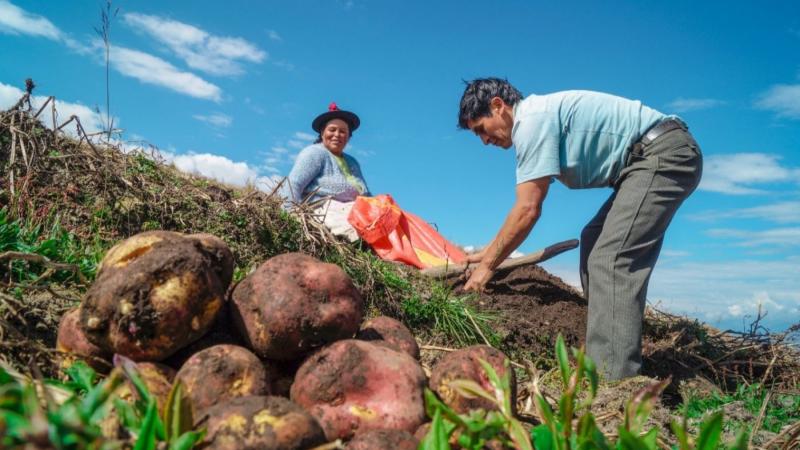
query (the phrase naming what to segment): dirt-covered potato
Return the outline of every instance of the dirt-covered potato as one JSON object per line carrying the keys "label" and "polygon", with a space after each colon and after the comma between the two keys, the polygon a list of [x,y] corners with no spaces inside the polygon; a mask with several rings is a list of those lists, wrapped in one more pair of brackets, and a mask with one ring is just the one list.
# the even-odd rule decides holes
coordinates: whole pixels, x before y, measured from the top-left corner
{"label": "dirt-covered potato", "polygon": [[[148,391],[156,400],[160,412],[166,403],[176,374],[174,369],[162,364],[149,362],[140,362],[136,364],[136,371],[146,386]],[[117,393],[121,398],[132,403],[139,396],[133,383],[128,380],[118,389]]]}
{"label": "dirt-covered potato", "polygon": [[384,343],[391,347],[404,352],[418,360],[420,356],[420,352],[418,344],[410,330],[398,320],[385,316],[379,316],[368,320],[362,324],[356,338],[360,340],[371,341],[374,343]]}
{"label": "dirt-covered potato", "polygon": [[271,258],[238,284],[232,294],[231,312],[234,321],[251,348],[260,356],[270,359],[281,360],[299,359],[314,349],[334,341],[353,337],[361,323],[363,312],[363,302],[359,293],[346,273],[336,265],[324,263],[312,257],[298,253],[288,253]]}
{"label": "dirt-covered potato", "polygon": [[124,355],[138,361],[160,361],[201,336],[208,330],[224,301],[227,288],[231,280],[233,258],[230,251],[222,241],[209,235],[183,235],[175,232],[153,231],[138,234],[118,244],[108,251],[100,266],[96,280],[87,293],[80,307],[80,325],[89,340],[104,350]]}
{"label": "dirt-covered potato", "polygon": [[208,409],[207,435],[199,448],[219,450],[293,450],[308,449],[324,443],[325,439],[323,432],[316,420],[299,406],[284,398],[268,396],[250,396],[233,398]]}
{"label": "dirt-covered potato", "polygon": [[217,345],[201,351],[190,357],[177,373],[176,378],[184,384],[186,393],[192,405],[195,415],[199,418],[209,407],[234,397],[238,397],[270,394],[270,382],[267,371],[258,357],[248,350],[242,347],[231,345]]}
{"label": "dirt-covered potato", "polygon": [[329,440],[352,437],[355,433],[375,429],[393,429],[413,432],[425,419],[423,392],[426,380],[424,373],[418,362],[407,354],[384,346],[352,339],[336,342],[309,356],[298,371],[291,389],[290,398],[308,411],[318,420]]}
{"label": "dirt-covered potato", "polygon": [[64,354],[59,356],[59,363],[63,371],[72,365],[78,359],[85,361],[88,365],[98,371],[104,372],[109,370],[111,367],[110,359],[111,355],[92,343],[87,339],[79,325],[79,309],[76,308],[65,313],[60,322],[58,328],[56,348],[59,352],[69,353],[69,355]]}
{"label": "dirt-covered potato", "polygon": [[437,393],[443,402],[459,413],[465,413],[473,409],[494,409],[494,405],[488,400],[480,397],[468,398],[462,396],[448,386],[449,381],[461,379],[473,380],[489,392],[494,392],[491,384],[479,360],[484,360],[492,366],[500,377],[504,376],[507,371],[510,375],[512,394],[512,405],[516,405],[516,378],[513,370],[504,366],[506,356],[498,350],[486,345],[475,345],[449,353],[440,359],[438,363],[433,367],[429,384],[430,389]]}
{"label": "dirt-covered potato", "polygon": [[407,431],[379,429],[380,430],[370,430],[356,435],[345,447],[346,450],[383,450],[387,449],[396,450],[415,450],[419,447],[419,442],[416,437]]}

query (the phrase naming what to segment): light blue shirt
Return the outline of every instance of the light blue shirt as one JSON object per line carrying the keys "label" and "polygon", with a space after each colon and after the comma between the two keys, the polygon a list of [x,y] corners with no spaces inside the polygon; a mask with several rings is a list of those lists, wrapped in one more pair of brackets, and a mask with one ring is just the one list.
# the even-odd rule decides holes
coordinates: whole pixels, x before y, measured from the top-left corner
{"label": "light blue shirt", "polygon": [[570,188],[607,187],[615,181],[624,166],[628,150],[647,130],[667,116],[636,101],[598,92],[572,90],[543,95],[532,95],[515,104],[512,139],[516,152],[517,165],[516,172],[517,184],[551,175]]}
{"label": "light blue shirt", "polygon": [[309,194],[314,192],[311,201],[326,197],[342,202],[354,201],[357,196],[362,195],[370,196],[369,190],[362,174],[360,166],[355,158],[347,154],[342,155],[353,177],[350,181],[342,171],[333,154],[320,143],[310,145],[301,150],[281,190],[281,194],[286,200],[284,207],[288,207],[289,203],[302,201]]}

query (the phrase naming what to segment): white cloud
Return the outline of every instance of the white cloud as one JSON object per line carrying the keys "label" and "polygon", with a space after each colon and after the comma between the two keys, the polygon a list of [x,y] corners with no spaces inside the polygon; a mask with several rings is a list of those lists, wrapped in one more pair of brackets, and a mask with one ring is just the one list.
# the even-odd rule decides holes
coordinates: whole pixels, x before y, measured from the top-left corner
{"label": "white cloud", "polygon": [[271,40],[279,42],[283,41],[282,37],[281,37],[277,31],[273,30],[268,30],[268,35]]}
{"label": "white cloud", "polygon": [[182,171],[200,175],[237,186],[243,186],[254,182],[260,177],[257,171],[244,162],[235,162],[226,157],[207,153],[187,153],[189,154],[174,155],[170,160],[176,167]]}
{"label": "white cloud", "polygon": [[677,112],[683,112],[713,108],[725,104],[725,102],[720,100],[709,98],[684,98],[680,97],[667,104],[667,107],[671,110]]}
{"label": "white cloud", "polygon": [[219,87],[202,79],[193,73],[181,71],[171,64],[155,56],[136,50],[115,46],[111,48],[110,57],[112,66],[122,74],[135,78],[145,83],[161,86],[179,93],[198,98],[216,101],[221,101],[221,91]]}
{"label": "white cloud", "polygon": [[289,151],[285,147],[277,146],[271,148],[271,152],[277,154],[285,154]]}
{"label": "white cloud", "polygon": [[786,201],[776,203],[746,208],[735,209],[727,211],[713,210],[687,216],[691,219],[705,221],[714,221],[728,219],[757,219],[780,223],[800,223],[800,201]]}
{"label": "white cloud", "polygon": [[294,136],[298,139],[300,139],[306,141],[312,141],[316,140],[317,136],[310,133],[304,132],[296,132]]}
{"label": "white cloud", "polygon": [[[78,103],[68,102],[56,99],[57,121],[59,125],[73,115],[76,115],[87,133],[93,133],[104,129],[104,118],[101,114],[85,105]],[[0,110],[4,110],[16,104],[19,99],[24,95],[24,91],[11,85],[0,83]],[[47,96],[33,96],[31,101],[34,110],[38,110],[48,98]],[[45,125],[52,129],[52,121],[49,104],[47,110],[39,117]],[[76,134],[76,127],[67,125],[63,130],[71,134]],[[119,119],[114,119],[115,126],[118,125]]]}
{"label": "white cloud", "polygon": [[795,119],[800,119],[800,83],[793,85],[777,85],[773,86],[759,97],[755,104],[759,108],[775,112],[781,117],[785,117]]}
{"label": "white cloud", "polygon": [[233,121],[232,117],[222,113],[214,113],[207,115],[193,115],[193,118],[211,125],[218,128],[226,128],[231,126]]}
{"label": "white cloud", "polygon": [[704,164],[704,175],[698,189],[734,195],[762,194],[767,191],[751,187],[749,185],[781,182],[796,181],[800,175],[800,169],[783,167],[779,164],[780,156],[775,154],[757,153],[735,153],[737,154],[717,155],[706,156]]}
{"label": "white cloud", "polygon": [[788,227],[763,230],[716,229],[711,229],[706,232],[710,237],[727,238],[738,240],[737,245],[745,247],[772,246],[795,246],[800,245],[800,227]]}
{"label": "white cloud", "polygon": [[296,140],[288,140],[286,144],[287,146],[298,150],[304,148],[307,144],[308,143],[302,141]]}
{"label": "white cloud", "polygon": [[160,17],[136,13],[129,13],[124,15],[124,20],[126,24],[150,36],[159,42],[165,45],[179,57],[184,60],[189,67],[214,75],[220,75],[225,76],[243,74],[242,62],[260,63],[267,58],[267,53],[245,39],[233,37],[216,36],[194,26],[174,20]]}
{"label": "white cloud", "polygon": [[57,40],[61,38],[62,34],[58,28],[46,18],[28,12],[4,0],[0,0],[0,32],[11,34],[22,34],[48,38],[48,39]]}

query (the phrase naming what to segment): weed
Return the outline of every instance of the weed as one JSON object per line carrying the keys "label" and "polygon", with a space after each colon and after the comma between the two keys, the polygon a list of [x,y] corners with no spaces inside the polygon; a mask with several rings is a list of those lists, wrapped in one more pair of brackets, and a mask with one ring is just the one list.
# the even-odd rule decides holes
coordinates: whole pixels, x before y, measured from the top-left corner
{"label": "weed", "polygon": [[417,294],[413,294],[402,302],[404,315],[411,328],[418,328],[431,325],[437,331],[442,333],[463,346],[478,343],[484,343],[484,336],[489,344],[495,346],[499,345],[500,339],[490,326],[495,317],[488,313],[476,310],[470,303],[473,298],[472,294],[460,296],[454,295],[450,288],[439,283],[434,283],[431,287],[430,297],[423,299]]}

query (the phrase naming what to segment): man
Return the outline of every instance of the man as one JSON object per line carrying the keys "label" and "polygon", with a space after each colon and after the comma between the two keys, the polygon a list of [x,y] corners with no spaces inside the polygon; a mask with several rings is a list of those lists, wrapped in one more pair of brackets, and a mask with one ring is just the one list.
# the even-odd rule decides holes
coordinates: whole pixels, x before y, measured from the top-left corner
{"label": "man", "polygon": [[550,183],[554,178],[573,189],[609,187],[614,191],[581,233],[580,272],[584,293],[588,300],[587,352],[610,380],[637,375],[641,366],[641,333],[648,281],[660,251],[666,229],[681,203],[694,191],[701,177],[702,159],[699,147],[682,121],[675,116],[667,116],[636,101],[591,91],[568,91],[522,98],[521,93],[504,79],[488,78],[468,82],[460,103],[459,127],[473,131],[483,142],[507,149],[514,145],[516,152],[516,201],[496,237],[482,251],[469,256],[469,261],[478,264],[469,274],[464,290],[482,291],[493,275],[494,269],[524,241],[540,216]]}

